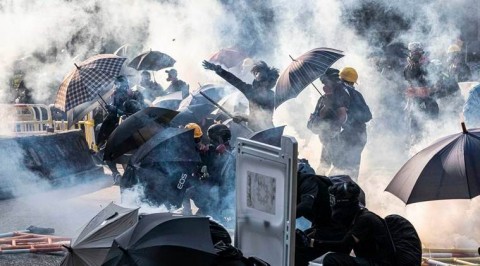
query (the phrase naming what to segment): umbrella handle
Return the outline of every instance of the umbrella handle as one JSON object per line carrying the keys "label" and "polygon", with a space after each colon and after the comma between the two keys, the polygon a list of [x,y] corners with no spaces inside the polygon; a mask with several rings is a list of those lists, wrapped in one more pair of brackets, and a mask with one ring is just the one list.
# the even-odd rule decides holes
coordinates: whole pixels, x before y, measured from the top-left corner
{"label": "umbrella handle", "polygon": [[315,85],[313,82],[311,84],[317,91],[322,97],[323,95],[320,91]]}

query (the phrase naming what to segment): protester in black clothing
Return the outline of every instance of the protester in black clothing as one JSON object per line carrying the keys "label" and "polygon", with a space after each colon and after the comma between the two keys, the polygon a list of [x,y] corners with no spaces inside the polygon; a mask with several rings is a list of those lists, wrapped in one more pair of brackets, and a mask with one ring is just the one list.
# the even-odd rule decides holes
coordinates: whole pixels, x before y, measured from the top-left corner
{"label": "protester in black clothing", "polygon": [[423,126],[425,120],[430,119],[437,119],[439,112],[439,108],[437,102],[431,96],[432,85],[431,85],[427,70],[428,64],[428,60],[421,44],[416,42],[413,42],[408,45],[409,52],[408,63],[404,70],[404,79],[408,82],[409,86],[406,91],[407,103],[405,108],[410,131],[410,144],[415,144],[422,138]]}
{"label": "protester in black clothing", "polygon": [[471,77],[471,71],[469,67],[465,62],[464,55],[461,51],[461,49],[458,45],[454,44],[448,47],[447,53],[448,57],[447,61],[448,67],[448,74],[454,78],[458,82],[462,82],[469,81]]}
{"label": "protester in black clothing", "polygon": [[312,223],[312,227],[323,226],[327,226],[331,225],[331,211],[329,203],[329,196],[328,189],[332,184],[327,177],[317,176],[313,170],[309,165],[307,160],[301,158],[298,165],[297,180],[297,197],[296,218],[304,217]]}
{"label": "protester in black clothing", "polygon": [[[316,261],[321,262],[323,266],[339,265],[343,266],[347,265],[392,265],[394,250],[386,225],[381,217],[360,206],[359,202],[360,188],[353,182],[333,185],[329,190],[331,196],[332,216],[332,220],[337,223],[345,226],[349,229],[342,240],[327,240],[315,238],[310,238],[297,229],[297,244],[330,251]],[[353,248],[356,258],[349,255]]]}
{"label": "protester in black clothing", "polygon": [[319,99],[314,111],[311,115],[307,127],[316,134],[318,134],[322,147],[319,170],[320,170],[321,174],[328,174],[329,168],[337,166],[339,157],[340,147],[339,135],[341,131],[341,128],[347,119],[347,111],[350,104],[350,100],[349,96],[343,88],[343,86],[339,78],[339,72],[337,69],[329,68],[320,78],[323,84],[324,84],[323,89],[325,93]]}
{"label": "protester in black clothing", "polygon": [[[278,70],[272,67],[269,67],[264,61],[257,62],[253,67],[251,71],[255,78],[252,84],[247,84],[231,73],[225,70],[219,65],[213,64],[207,61],[203,61],[203,68],[210,70],[214,70],[218,75],[238,89],[244,94],[249,101],[249,117],[244,119],[248,121],[248,125],[253,131],[258,131],[273,127],[273,122],[272,122],[274,107],[274,93],[271,89],[274,87],[279,76]],[[242,121],[241,117],[236,120]]]}
{"label": "protester in black clothing", "polygon": [[209,145],[205,147],[207,149],[199,150],[202,160],[202,164],[198,174],[199,180],[195,185],[187,190],[184,205],[184,213],[189,214],[191,211],[188,200],[192,199],[198,208],[197,214],[209,215],[218,220],[222,220],[225,209],[233,209],[230,202],[225,200],[233,190],[235,173],[234,168],[234,160],[229,143],[231,136],[230,130],[224,124],[215,124],[210,126],[207,133],[210,141]]}
{"label": "protester in black clothing", "polygon": [[141,74],[141,80],[139,85],[145,89],[141,92],[142,94],[144,99],[150,102],[154,101],[156,97],[164,96],[166,93],[160,84],[159,84],[155,81],[151,81],[151,74],[147,71],[143,71]]}
{"label": "protester in black clothing", "polygon": [[189,85],[185,82],[177,78],[178,75],[176,70],[174,69],[164,71],[168,74],[168,76],[166,80],[171,82],[171,83],[167,89],[165,90],[166,94],[169,94],[175,92],[181,91],[182,93],[182,97],[183,99],[189,96]]}
{"label": "protester in black clothing", "polygon": [[10,86],[13,93],[13,98],[12,103],[17,104],[33,104],[33,100],[30,89],[26,87],[24,79],[24,74],[21,72],[17,72],[11,80],[10,82]]}
{"label": "protester in black clothing", "polygon": [[340,133],[341,153],[337,166],[338,168],[343,170],[342,172],[348,175],[356,181],[358,178],[361,159],[361,154],[367,142],[367,138],[366,123],[372,119],[372,114],[361,93],[355,89],[354,85],[357,81],[358,75],[355,69],[351,67],[344,67],[339,73],[340,78],[344,85],[344,89],[349,96],[350,102],[347,114],[347,121],[342,126],[342,132]]}

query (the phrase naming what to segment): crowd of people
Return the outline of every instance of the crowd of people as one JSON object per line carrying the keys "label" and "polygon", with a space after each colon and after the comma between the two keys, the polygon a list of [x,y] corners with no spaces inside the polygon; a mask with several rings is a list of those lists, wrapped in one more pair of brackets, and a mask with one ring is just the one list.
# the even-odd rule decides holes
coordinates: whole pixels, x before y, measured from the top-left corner
{"label": "crowd of people", "polygon": [[[319,168],[316,172],[305,160],[299,160],[298,177],[297,217],[304,217],[313,224],[305,232],[297,230],[297,242],[296,265],[307,265],[310,260],[322,256],[323,265],[394,265],[392,258],[393,250],[387,227],[380,217],[367,209],[363,191],[357,184],[363,151],[367,143],[367,123],[374,119],[368,103],[356,86],[361,73],[349,65],[340,69],[328,68],[319,78],[323,85],[323,92],[309,118],[305,123],[310,131],[317,135],[322,145]],[[464,60],[461,45],[453,44],[447,48],[447,59],[445,64],[438,60],[430,60],[422,44],[416,41],[408,44],[408,54],[405,59],[402,76],[404,88],[400,95],[409,136],[408,145],[413,145],[422,139],[426,121],[435,121],[443,110],[453,110],[452,115],[458,115],[463,105],[467,126],[480,126],[480,86],[472,89],[465,105],[457,82],[470,81],[473,75]],[[180,200],[165,200],[170,206],[183,209],[184,214],[193,214],[192,200],[198,209],[195,214],[209,215],[220,221],[229,216],[233,216],[233,202],[224,200],[233,194],[235,178],[235,153],[233,149],[231,128],[212,118],[208,125],[201,121],[195,121],[179,126],[193,131],[195,150],[202,160],[188,177],[188,184],[181,180],[174,184],[179,190]],[[152,104],[155,99],[176,92],[181,92],[183,99],[189,96],[189,84],[179,79],[176,69],[165,70],[170,85],[165,89],[153,79],[150,72],[142,70],[140,82],[132,89],[126,76],[120,76],[115,79],[113,94],[102,109],[107,113],[99,119],[97,142],[101,152],[114,129],[131,115]],[[203,67],[214,72],[246,96],[249,102],[249,114],[232,116],[233,122],[248,127],[253,133],[273,127],[273,115],[275,111],[275,86],[280,72],[263,61],[254,62],[249,58],[248,65],[254,81],[249,84],[221,66],[208,61],[203,61]],[[32,103],[31,96],[22,79],[21,72],[12,79],[11,86],[16,92],[14,103]],[[119,183],[122,178],[115,161],[105,161],[112,172],[115,184]],[[329,176],[332,169],[343,175]],[[349,256],[351,249],[355,251],[356,257]]]}

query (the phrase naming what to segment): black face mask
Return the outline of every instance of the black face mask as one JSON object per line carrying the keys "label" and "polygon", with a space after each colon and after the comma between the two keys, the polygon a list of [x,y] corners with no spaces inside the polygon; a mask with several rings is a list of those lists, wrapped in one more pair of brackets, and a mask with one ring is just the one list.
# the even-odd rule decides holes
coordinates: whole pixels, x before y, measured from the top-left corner
{"label": "black face mask", "polygon": [[352,203],[344,204],[338,204],[332,207],[332,220],[336,223],[338,223],[344,226],[350,226],[357,213],[360,209],[358,202],[350,202]]}

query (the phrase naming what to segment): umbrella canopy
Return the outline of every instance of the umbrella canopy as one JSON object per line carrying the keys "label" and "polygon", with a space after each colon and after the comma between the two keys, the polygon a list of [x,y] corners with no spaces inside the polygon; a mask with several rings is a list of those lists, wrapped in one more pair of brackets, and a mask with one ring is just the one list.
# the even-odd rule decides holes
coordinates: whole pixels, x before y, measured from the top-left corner
{"label": "umbrella canopy", "polygon": [[173,110],[177,110],[179,107],[183,99],[181,90],[177,92],[171,93],[164,96],[158,97],[152,102],[152,106],[155,107],[164,108]]}
{"label": "umbrella canopy", "polygon": [[230,68],[240,65],[247,56],[247,54],[232,48],[225,48],[227,49],[222,49],[213,54],[209,59],[210,62],[224,65],[225,67]]}
{"label": "umbrella canopy", "polygon": [[275,127],[253,133],[250,137],[251,140],[257,141],[274,146],[280,147],[281,145],[281,138],[283,134],[285,126],[278,126],[280,127]]}
{"label": "umbrella canopy", "polygon": [[207,84],[202,86],[198,89],[192,93],[181,102],[179,108],[187,107],[193,105],[206,104],[210,104],[212,103],[199,93],[200,91],[208,96],[209,98],[218,103],[218,102],[227,95],[236,90],[232,89],[228,89],[224,86],[213,84]]}
{"label": "umbrella canopy", "polygon": [[470,199],[480,194],[480,129],[473,129],[468,132],[465,128],[463,133],[456,134],[445,137],[419,152],[406,162],[387,187],[386,191],[390,192],[399,198],[407,204],[418,202],[435,200],[450,199]]}
{"label": "umbrella canopy", "polygon": [[178,111],[180,112],[172,121],[172,125],[177,126],[182,126],[191,123],[203,124],[202,121],[210,114],[216,109],[216,107],[210,104],[200,104],[198,105],[194,105],[179,109]]}
{"label": "umbrella canopy", "polygon": [[162,53],[158,51],[148,51],[150,52],[143,53],[134,58],[128,65],[128,66],[137,70],[146,70],[155,71],[170,67],[173,67],[176,61],[173,58],[166,54]]}
{"label": "umbrella canopy", "polygon": [[68,252],[61,265],[65,266],[69,265],[73,266],[86,265],[84,266],[100,265],[104,261],[113,242],[114,238],[118,236],[134,225],[138,220],[138,209],[123,208],[113,203],[111,203],[97,214],[84,228],[77,238],[73,241],[71,246],[68,250]]}
{"label": "umbrella canopy", "polygon": [[216,257],[212,239],[210,232],[209,221],[207,217],[183,216],[175,215],[168,213],[155,213],[141,216],[137,225],[115,239],[104,266],[115,265],[136,265],[147,266],[151,265],[160,266],[187,265],[211,265]]}
{"label": "umbrella canopy", "polygon": [[137,148],[146,142],[159,131],[168,126],[173,117],[175,117],[179,112],[162,108],[148,107],[126,118],[112,133],[109,137],[105,149],[104,160],[114,160],[127,152]]}
{"label": "umbrella canopy", "polygon": [[100,101],[107,99],[109,99],[113,93],[113,92],[112,88],[102,95],[102,99],[99,98],[101,97],[96,97],[91,101],[83,103],[71,109],[67,112],[67,120],[68,124],[67,127],[70,128],[76,123],[82,119],[90,112],[101,105]]}
{"label": "umbrella canopy", "polygon": [[192,130],[181,128],[166,128],[158,133],[138,149],[131,157],[120,184],[121,188],[130,188],[138,183],[142,183],[144,197],[151,203],[181,206],[184,194],[192,177],[192,173],[196,171],[197,164],[201,162],[200,156],[195,147],[194,139]]}
{"label": "umbrella canopy", "polygon": [[294,60],[281,74],[277,82],[275,93],[275,107],[277,107],[287,100],[294,98],[306,87],[323,74],[334,63],[339,59],[344,56],[343,52],[339,50],[328,48],[317,48],[307,52]]}
{"label": "umbrella canopy", "polygon": [[101,54],[92,57],[81,63],[65,77],[58,90],[54,106],[63,111],[67,111],[80,104],[93,100],[100,93],[107,88],[120,73],[123,64],[126,59],[112,54]]}

